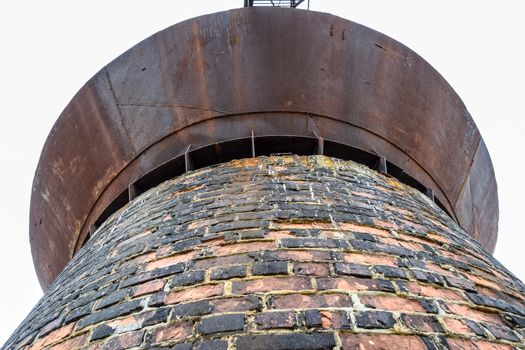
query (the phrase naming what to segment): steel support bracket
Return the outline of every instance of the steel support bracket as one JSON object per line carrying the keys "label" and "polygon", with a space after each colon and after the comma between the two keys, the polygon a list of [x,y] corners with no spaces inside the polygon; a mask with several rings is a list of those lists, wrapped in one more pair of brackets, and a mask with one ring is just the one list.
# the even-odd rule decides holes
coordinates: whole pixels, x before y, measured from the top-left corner
{"label": "steel support bracket", "polygon": [[317,146],[315,154],[320,155],[324,155],[324,139],[318,135],[314,130],[313,132],[317,139]]}
{"label": "steel support bracket", "polygon": [[128,200],[131,201],[140,195],[142,192],[136,183],[131,183],[128,187]]}
{"label": "steel support bracket", "polygon": [[186,149],[184,154],[185,164],[185,172],[187,172],[191,170],[193,170],[193,165],[190,156],[189,152],[191,147],[191,144],[189,144]]}
{"label": "steel support bracket", "polygon": [[386,160],[384,157],[381,156],[380,155],[376,164],[375,169],[379,172],[383,174],[388,174],[388,172]]}
{"label": "steel support bracket", "polygon": [[433,202],[435,202],[435,198],[433,189],[429,187],[427,187],[425,191],[426,196],[430,198]]}
{"label": "steel support bracket", "polygon": [[252,158],[255,158],[256,157],[255,144],[255,139],[253,130],[251,130],[251,146]]}

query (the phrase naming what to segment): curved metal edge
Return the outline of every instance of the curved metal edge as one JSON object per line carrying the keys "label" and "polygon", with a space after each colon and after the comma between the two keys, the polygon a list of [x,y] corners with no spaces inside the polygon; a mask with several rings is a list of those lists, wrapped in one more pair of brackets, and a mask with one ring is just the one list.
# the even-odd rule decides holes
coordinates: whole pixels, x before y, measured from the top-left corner
{"label": "curved metal edge", "polygon": [[[71,257],[88,216],[107,188],[136,159],[140,161],[133,168],[139,174],[147,172],[159,159],[144,156],[152,144],[172,133],[211,118],[223,117],[227,114],[261,113],[267,110],[294,111],[298,106],[311,115],[327,115],[342,122],[347,122],[381,136],[368,141],[367,147],[376,147],[386,140],[402,151],[392,157],[396,163],[414,167],[415,159],[425,174],[430,174],[457,213],[459,222],[490,250],[494,248],[498,218],[497,191],[491,162],[478,131],[460,99],[442,77],[418,55],[396,41],[370,29],[328,14],[282,9],[241,9],[194,18],[165,29],[140,43],[112,62],[88,82],[76,95],[57,121],[44,146],[33,184],[30,219],[30,235],[33,257],[41,285],[45,289]],[[329,138],[338,139],[346,137],[342,132],[330,128],[321,117],[318,125]],[[182,139],[207,139],[208,129],[189,135],[177,135]],[[210,126],[217,130],[227,130],[217,122]],[[264,127],[271,128],[271,123],[261,121]],[[280,33],[291,33],[284,40]],[[299,26],[305,31],[292,31]]]}

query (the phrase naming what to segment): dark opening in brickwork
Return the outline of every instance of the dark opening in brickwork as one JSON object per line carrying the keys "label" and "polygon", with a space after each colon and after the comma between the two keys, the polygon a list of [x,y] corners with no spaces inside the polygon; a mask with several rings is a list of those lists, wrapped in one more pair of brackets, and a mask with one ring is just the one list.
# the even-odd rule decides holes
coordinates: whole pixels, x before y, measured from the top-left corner
{"label": "dark opening in brickwork", "polygon": [[[150,171],[138,179],[127,189],[117,196],[95,222],[97,228],[113,214],[129,202],[135,195],[130,194],[131,186],[140,194],[158,185],[163,182],[177,177],[185,173],[188,168],[194,170],[230,161],[235,159],[250,158],[254,152],[256,156],[267,156],[279,154],[312,155],[319,154],[319,139],[314,137],[282,136],[266,136],[262,137],[253,137],[254,149],[252,149],[252,138],[247,138],[231,140],[202,147],[192,150],[190,145],[187,155],[180,155]],[[343,160],[351,160],[367,166],[372,169],[377,169],[379,156],[352,146],[328,140],[323,140],[322,154]],[[387,173],[401,182],[418,190],[423,193],[427,193],[427,188],[396,165],[386,160]],[[435,197],[433,199],[439,207],[452,217],[440,200]]]}

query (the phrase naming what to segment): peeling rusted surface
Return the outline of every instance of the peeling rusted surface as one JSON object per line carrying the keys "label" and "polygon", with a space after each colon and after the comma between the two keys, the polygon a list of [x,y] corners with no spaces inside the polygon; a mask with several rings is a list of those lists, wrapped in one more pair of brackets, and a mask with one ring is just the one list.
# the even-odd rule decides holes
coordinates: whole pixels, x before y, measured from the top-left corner
{"label": "peeling rusted surface", "polygon": [[332,15],[291,9],[251,8],[228,11],[200,17],[180,23],[158,33],[135,46],[104,68],[79,91],[57,121],[43,149],[34,182],[31,205],[30,234],[34,261],[42,287],[47,288],[73,255],[89,228],[114,199],[134,181],[162,163],[182,154],[191,143],[192,149],[232,139],[250,137],[252,130],[256,136],[275,135],[318,136],[381,155],[429,188],[458,222],[489,250],[493,251],[497,235],[498,208],[496,183],[490,159],[476,126],[460,99],[444,79],[425,61],[405,46],[375,31]]}

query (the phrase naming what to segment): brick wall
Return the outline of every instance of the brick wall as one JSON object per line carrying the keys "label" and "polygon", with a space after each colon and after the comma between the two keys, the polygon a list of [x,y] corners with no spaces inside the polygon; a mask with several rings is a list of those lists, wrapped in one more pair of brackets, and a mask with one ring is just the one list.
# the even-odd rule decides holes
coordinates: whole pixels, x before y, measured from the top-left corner
{"label": "brick wall", "polygon": [[468,349],[516,349],[525,346],[525,286],[461,230],[458,225],[422,194],[391,179],[351,162],[344,162],[320,156],[302,157],[289,156],[240,160],[192,172],[154,188],[136,199],[107,221],[73,259],[2,349],[115,349],[124,348],[219,349]]}

